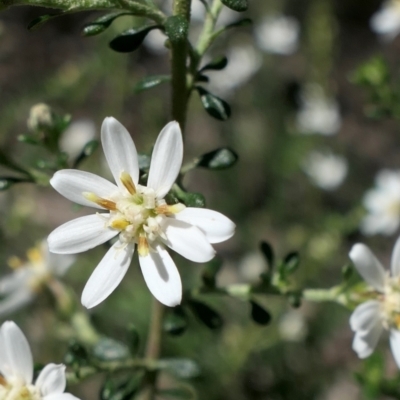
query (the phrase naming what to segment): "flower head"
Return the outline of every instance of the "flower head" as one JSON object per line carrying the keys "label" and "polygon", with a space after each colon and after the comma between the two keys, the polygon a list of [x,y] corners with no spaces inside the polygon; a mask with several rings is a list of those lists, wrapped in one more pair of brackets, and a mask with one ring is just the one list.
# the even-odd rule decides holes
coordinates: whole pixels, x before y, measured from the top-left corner
{"label": "flower head", "polygon": [[75,261],[75,257],[71,255],[56,255],[49,252],[46,239],[41,242],[41,243],[27,251],[27,260],[23,261],[16,257],[12,257],[9,261],[10,267],[14,269],[13,273],[5,277],[0,280],[0,296],[3,297],[0,301],[0,317],[7,315],[22,307],[32,301],[41,289],[51,280],[57,277],[64,275],[68,269]]}
{"label": "flower head", "polygon": [[63,225],[52,232],[48,239],[50,251],[62,254],[69,254],[83,252],[118,236],[118,239],[106,254],[89,278],[82,295],[82,304],[88,308],[94,307],[110,295],[122,280],[131,262],[136,247],[137,248],[141,270],[148,287],[154,296],[165,305],[174,306],[180,303],[182,294],[182,287],[179,273],[171,257],[166,250],[166,246],[193,262],[206,262],[214,258],[215,252],[211,244],[226,240],[233,235],[235,226],[228,218],[217,212],[207,209],[187,208],[182,204],[167,204],[164,198],[174,183],[180,171],[183,155],[183,141],[178,123],[170,121],[160,133],[154,147],[146,186],[139,184],[139,173],[138,158],[135,146],[127,130],[115,118],[106,118],[102,126],[101,137],[104,152],[116,185],[91,173],[75,170],[64,170],[57,172],[51,180],[52,186],[65,197],[79,204],[97,208],[104,212],[78,218]]}
{"label": "flower head", "polygon": [[400,32],[400,0],[387,0],[383,2],[381,7],[372,17],[370,21],[370,25],[372,30],[379,35],[385,40],[391,40],[395,38]]}
{"label": "flower head", "polygon": [[23,333],[15,323],[11,321],[7,321],[2,324],[0,328],[0,400],[79,400],[70,393],[64,393],[66,385],[65,366],[61,364],[47,364],[40,373],[33,385],[33,361],[31,351],[26,338]]}
{"label": "flower head", "polygon": [[350,322],[351,329],[355,332],[353,343],[353,348],[360,358],[365,358],[372,354],[376,346],[381,333],[385,329],[390,332],[390,343],[393,355],[397,364],[400,369],[400,237],[394,247],[391,260],[391,273],[385,271],[383,267],[373,254],[368,247],[360,243],[353,246],[349,255],[355,266],[360,274],[369,285],[373,288],[370,299],[360,304],[351,315]]}

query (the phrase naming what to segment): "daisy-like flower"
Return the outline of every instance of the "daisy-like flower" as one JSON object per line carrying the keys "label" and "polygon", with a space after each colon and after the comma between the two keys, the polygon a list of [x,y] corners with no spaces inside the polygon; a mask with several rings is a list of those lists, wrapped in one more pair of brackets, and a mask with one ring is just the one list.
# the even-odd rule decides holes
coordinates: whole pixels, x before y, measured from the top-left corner
{"label": "daisy-like flower", "polygon": [[52,232],[48,239],[50,251],[61,254],[70,254],[83,252],[118,236],[117,240],[98,265],[87,282],[82,295],[82,304],[88,308],[96,306],[112,293],[124,277],[130,264],[136,247],[143,276],[152,294],[162,303],[173,307],[181,302],[182,288],[180,276],[175,264],[165,247],[167,246],[189,260],[196,262],[206,262],[214,258],[215,252],[211,244],[225,241],[233,235],[235,226],[232,221],[220,213],[208,209],[186,208],[182,203],[168,205],[164,199],[174,183],[180,171],[183,155],[183,142],[178,122],[171,122],[165,126],[158,137],[154,147],[146,186],[139,184],[139,174],[138,157],[134,143],[126,129],[116,119],[109,117],[104,120],[101,132],[102,146],[116,185],[94,174],[77,170],[60,170],[51,179],[52,186],[61,194],[70,200],[82,205],[93,207],[104,211],[93,215],[81,217],[64,224]]}
{"label": "daisy-like flower", "polygon": [[53,279],[57,278],[65,274],[68,269],[75,261],[76,257],[71,255],[62,255],[51,254],[48,249],[47,241],[44,239],[41,243],[27,251],[27,260],[23,261],[16,257],[10,258],[9,265],[14,269],[13,273],[5,277],[0,280],[0,297],[3,297],[0,301],[0,317],[3,317],[23,307],[32,301],[45,285]]}
{"label": "daisy-like flower", "polygon": [[363,244],[355,244],[351,250],[349,256],[360,274],[369,285],[374,289],[371,295],[371,299],[361,304],[355,309],[350,318],[350,325],[355,334],[353,342],[353,350],[357,353],[360,358],[365,358],[372,354],[377,344],[379,337],[384,329],[389,331],[390,337],[390,343],[393,355],[397,364],[400,369],[400,237],[394,247],[391,259],[391,273],[385,271],[381,264],[367,246]]}
{"label": "daisy-like flower", "polygon": [[52,363],[45,366],[33,385],[33,361],[30,347],[26,338],[18,326],[13,321],[7,321],[2,324],[0,328],[0,399],[5,400],[79,400],[70,393],[64,393],[66,385],[65,366],[61,364],[57,365]]}
{"label": "daisy-like flower", "polygon": [[388,0],[384,1],[380,9],[371,17],[370,24],[371,28],[376,34],[380,35],[383,39],[388,41],[394,39],[400,32],[400,0]]}
{"label": "daisy-like flower", "polygon": [[360,229],[363,234],[370,235],[378,234],[391,235],[399,228],[400,224],[400,170],[382,170],[377,175],[375,181],[375,187],[367,191],[363,199],[363,203],[368,213],[361,222]]}

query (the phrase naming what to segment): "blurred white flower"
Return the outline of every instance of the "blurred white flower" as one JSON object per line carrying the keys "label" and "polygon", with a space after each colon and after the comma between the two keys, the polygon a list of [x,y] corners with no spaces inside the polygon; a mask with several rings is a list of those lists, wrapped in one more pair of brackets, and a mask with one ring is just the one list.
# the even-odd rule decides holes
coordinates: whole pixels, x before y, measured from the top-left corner
{"label": "blurred white flower", "polygon": [[90,120],[86,119],[83,119],[72,122],[68,127],[63,133],[60,139],[59,144],[60,150],[68,154],[70,160],[76,159],[81,153],[85,145],[89,142],[95,139],[96,135],[96,128],[94,122]]}
{"label": "blurred white flower", "polygon": [[332,98],[326,97],[321,86],[314,84],[306,86],[300,98],[301,104],[296,117],[296,124],[299,131],[304,134],[319,134],[327,136],[336,134],[339,130],[341,126],[341,117],[339,107],[336,101]]}
{"label": "blurred white flower", "polygon": [[380,234],[389,235],[393,234],[399,227],[400,223],[400,170],[382,170],[377,175],[375,181],[375,187],[367,191],[363,199],[363,203],[368,213],[361,222],[360,229],[363,234],[368,235]]}
{"label": "blurred white flower", "polygon": [[76,257],[71,255],[63,256],[52,254],[48,251],[47,241],[43,240],[39,245],[28,250],[27,255],[27,261],[24,262],[16,257],[12,257],[9,261],[10,266],[14,269],[13,273],[5,277],[0,280],[0,317],[3,317],[21,308],[33,300],[39,292],[51,279],[64,275],[68,269],[75,261]]}
{"label": "blurred white flower", "polygon": [[13,321],[5,321],[0,328],[0,399],[5,400],[79,400],[70,393],[64,393],[66,386],[65,366],[62,364],[57,365],[52,363],[46,365],[40,373],[33,385],[33,376],[34,368],[32,355],[28,341],[18,326]]}
{"label": "blurred white flower", "polygon": [[297,20],[291,17],[287,17],[282,15],[276,16],[268,16],[256,26],[255,33],[256,42],[259,48],[264,51],[284,55],[288,55],[293,53],[297,50],[300,30],[300,26]]}
{"label": "blurred white flower", "polygon": [[371,17],[370,24],[371,28],[375,33],[379,35],[385,40],[391,40],[395,38],[400,32],[400,0],[385,0],[382,5],[380,9]]}
{"label": "blurred white flower", "polygon": [[309,176],[313,184],[325,190],[334,190],[342,184],[348,172],[348,164],[345,158],[342,157],[329,152],[312,151],[303,162],[302,167],[303,171]]}
{"label": "blurred white flower", "polygon": [[63,170],[56,172],[50,182],[57,191],[71,201],[108,212],[98,213],[73,220],[59,227],[49,235],[48,240],[50,251],[61,254],[70,254],[83,252],[118,236],[118,239],[105,255],[90,277],[82,293],[82,304],[88,308],[94,307],[108,297],[117,287],[126,273],[137,245],[141,270],[148,287],[152,294],[162,303],[173,307],[181,302],[182,288],[180,276],[175,264],[165,247],[169,247],[186,258],[194,262],[207,262],[214,257],[215,251],[211,244],[225,241],[234,234],[235,224],[221,213],[202,208],[187,208],[182,204],[168,205],[164,199],[178,176],[181,167],[183,155],[183,140],[178,122],[168,123],[159,135],[154,147],[146,187],[139,184],[139,173],[138,158],[134,142],[125,127],[112,117],[104,119],[101,132],[101,138],[104,152],[116,184],[110,182],[96,175],[78,170]]}
{"label": "blurred white flower", "polygon": [[240,261],[239,264],[239,272],[242,278],[243,279],[248,282],[255,282],[259,281],[261,274],[266,271],[266,263],[265,259],[261,253],[258,251],[256,252],[247,253]]}
{"label": "blurred white flower", "polygon": [[359,243],[354,245],[350,251],[349,256],[354,264],[359,273],[364,279],[374,290],[371,294],[371,299],[364,302],[357,306],[350,318],[350,325],[355,334],[352,347],[360,358],[365,358],[371,355],[375,348],[383,330],[388,330],[390,334],[390,343],[394,359],[400,369],[400,288],[399,284],[400,280],[400,238],[398,238],[394,247],[391,259],[391,274],[385,271],[381,264],[366,245]]}
{"label": "blurred white flower", "polygon": [[278,326],[280,334],[283,339],[288,341],[299,342],[304,340],[307,335],[308,331],[307,324],[305,318],[300,311],[296,310],[290,310],[283,315],[280,319]]}

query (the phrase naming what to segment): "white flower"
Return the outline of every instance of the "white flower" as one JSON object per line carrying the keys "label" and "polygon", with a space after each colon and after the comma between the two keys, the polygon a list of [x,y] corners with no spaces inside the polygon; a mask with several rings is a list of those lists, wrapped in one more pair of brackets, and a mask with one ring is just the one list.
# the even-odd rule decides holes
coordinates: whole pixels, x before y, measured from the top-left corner
{"label": "white flower", "polygon": [[377,175],[375,181],[376,187],[367,191],[363,199],[363,203],[368,213],[361,222],[360,229],[364,234],[369,235],[379,234],[389,235],[393,234],[399,227],[400,223],[400,171],[382,170]]}
{"label": "white flower", "polygon": [[315,185],[325,190],[333,190],[340,186],[346,177],[348,170],[348,163],[343,157],[329,153],[316,151],[312,151],[304,161],[302,167],[304,171]]}
{"label": "white flower", "polygon": [[321,87],[312,83],[306,87],[301,97],[301,106],[296,118],[297,129],[304,134],[319,134],[328,136],[336,134],[339,130],[341,125],[341,118],[339,108],[337,103],[333,98],[329,98],[325,96]]}
{"label": "white flower", "polygon": [[349,256],[360,274],[364,279],[374,290],[371,294],[371,299],[361,304],[355,309],[350,318],[350,325],[355,334],[353,342],[353,350],[357,353],[360,358],[365,358],[372,354],[377,344],[379,337],[384,329],[388,330],[390,334],[390,343],[393,355],[397,364],[400,368],[400,258],[400,237],[394,247],[391,259],[391,274],[387,273],[368,247],[363,244],[358,244],[354,245],[350,252]]}
{"label": "white flower", "polygon": [[23,333],[15,323],[11,321],[7,321],[2,324],[0,328],[0,400],[79,400],[70,393],[64,393],[66,385],[65,368],[64,364],[47,364],[40,373],[34,385],[33,382],[33,361],[30,347]]}
{"label": "white flower", "polygon": [[262,22],[256,26],[255,35],[256,41],[260,49],[267,52],[284,55],[289,55],[297,51],[300,28],[298,21],[292,17],[288,17],[281,15],[277,16],[267,16]]}
{"label": "white flower", "polygon": [[400,0],[386,0],[382,5],[380,9],[371,17],[370,24],[372,30],[379,35],[385,40],[391,40],[395,38],[400,32]]}
{"label": "white flower", "polygon": [[105,119],[102,126],[101,137],[104,152],[115,181],[116,185],[94,174],[77,170],[63,170],[56,173],[51,180],[52,186],[68,199],[82,205],[98,208],[104,212],[78,218],[63,225],[52,232],[48,239],[50,251],[61,254],[80,253],[103,243],[118,235],[118,239],[95,269],[84,288],[82,296],[82,304],[88,308],[94,307],[108,297],[122,280],[131,262],[136,245],[138,249],[140,266],[147,285],[154,296],[162,303],[169,306],[175,306],[181,302],[182,288],[180,276],[174,262],[164,247],[167,246],[189,260],[196,262],[206,262],[214,258],[215,252],[210,243],[217,243],[228,239],[233,235],[235,226],[228,218],[217,212],[206,209],[187,208],[182,204],[168,205],[164,199],[174,183],[180,171],[183,155],[183,144],[181,132],[177,122],[168,123],[158,137],[154,147],[148,176],[147,187],[139,184],[138,158],[135,146],[127,130],[116,120],[110,117]]}
{"label": "white flower", "polygon": [[2,298],[0,301],[0,317],[3,317],[19,309],[32,301],[44,285],[55,277],[63,276],[76,259],[73,255],[63,256],[52,254],[48,251],[47,242],[44,240],[37,246],[28,250],[27,255],[27,261],[23,262],[16,257],[12,257],[9,262],[11,267],[14,268],[14,272],[0,280],[0,295]]}

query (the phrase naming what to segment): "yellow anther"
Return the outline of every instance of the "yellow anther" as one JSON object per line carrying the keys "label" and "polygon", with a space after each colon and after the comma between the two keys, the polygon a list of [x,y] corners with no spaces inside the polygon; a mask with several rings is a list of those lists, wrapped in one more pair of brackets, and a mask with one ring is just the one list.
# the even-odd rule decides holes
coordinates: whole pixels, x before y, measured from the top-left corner
{"label": "yellow anther", "polygon": [[112,228],[120,230],[124,230],[130,223],[124,219],[115,219],[114,221],[113,219],[110,225]]}
{"label": "yellow anther", "polygon": [[131,195],[134,195],[136,192],[136,188],[131,176],[126,172],[125,171],[121,173],[120,178],[120,179],[122,183]]}
{"label": "yellow anther", "polygon": [[166,205],[168,204],[161,205],[156,208],[156,213],[159,214],[176,214],[184,210],[186,207],[185,205],[181,203],[176,203],[178,204],[170,205]]}
{"label": "yellow anther", "polygon": [[149,253],[149,245],[147,240],[146,237],[141,235],[142,236],[139,236],[138,248],[138,252],[140,256],[144,257],[148,255]]}
{"label": "yellow anther", "polygon": [[8,266],[13,269],[17,269],[21,267],[23,264],[23,262],[19,257],[15,256],[11,256],[7,261]]}
{"label": "yellow anther", "polygon": [[397,314],[394,318],[394,323],[397,329],[399,329],[400,327],[400,315]]}
{"label": "yellow anther", "polygon": [[38,248],[35,247],[33,248],[28,249],[27,253],[27,257],[30,263],[34,264],[38,264],[43,262],[43,258],[42,254]]}
{"label": "yellow anther", "polygon": [[7,385],[7,380],[6,382],[5,378],[0,375],[0,385],[5,386]]}
{"label": "yellow anther", "polygon": [[102,207],[112,211],[116,211],[116,203],[112,201],[105,199],[102,198],[93,193],[89,192],[82,192],[83,196],[88,200],[97,204]]}

